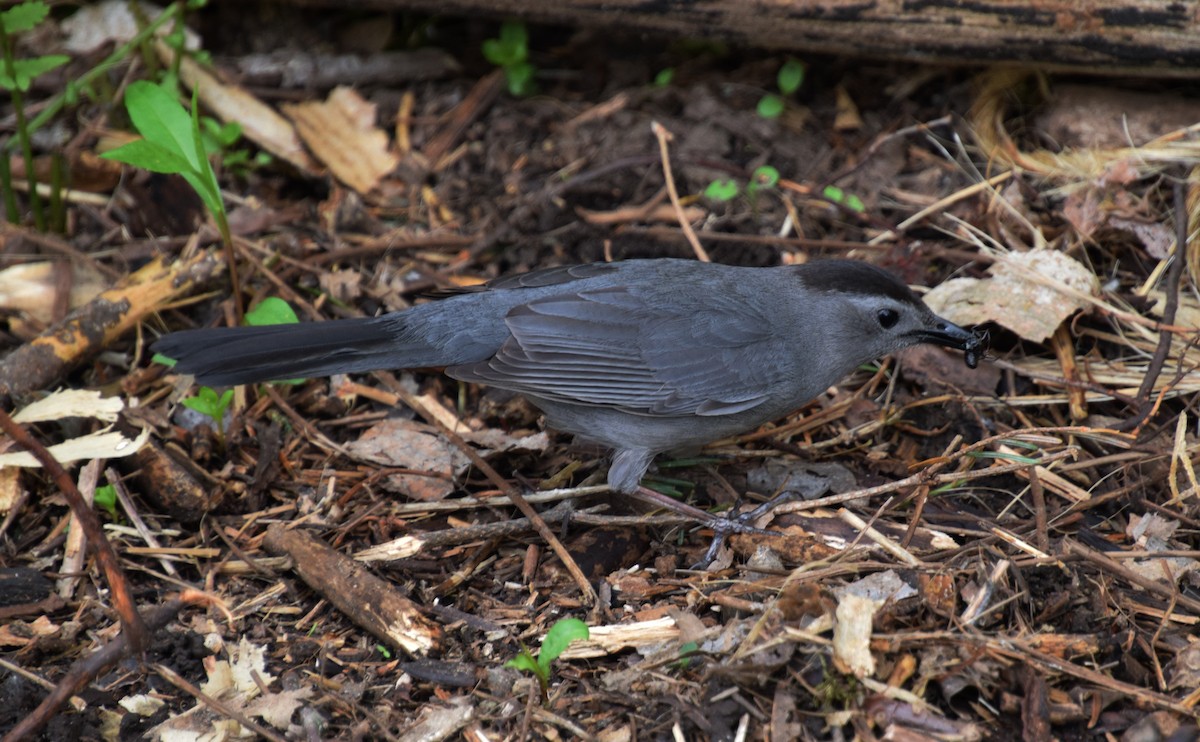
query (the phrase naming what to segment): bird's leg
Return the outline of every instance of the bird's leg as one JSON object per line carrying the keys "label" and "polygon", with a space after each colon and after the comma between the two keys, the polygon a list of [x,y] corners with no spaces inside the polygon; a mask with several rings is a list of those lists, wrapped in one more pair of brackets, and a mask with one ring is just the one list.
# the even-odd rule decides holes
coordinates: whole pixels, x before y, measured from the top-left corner
{"label": "bird's leg", "polygon": [[702,560],[691,568],[701,570],[707,568],[712,562],[729,535],[736,533],[749,533],[770,534],[775,532],[751,526],[751,524],[780,505],[799,498],[799,493],[793,490],[787,490],[756,507],[752,510],[732,518],[715,519],[716,523],[710,524],[714,531],[714,537]]}
{"label": "bird's leg", "polygon": [[716,516],[706,511],[679,501],[669,496],[640,485],[637,488],[626,493],[647,503],[670,510],[710,528],[714,531],[714,538],[704,558],[694,569],[703,569],[709,565],[728,536],[737,533],[768,535],[774,532],[752,526],[752,522],[775,506],[784,501],[784,497],[792,493],[785,493],[745,514],[734,517]]}

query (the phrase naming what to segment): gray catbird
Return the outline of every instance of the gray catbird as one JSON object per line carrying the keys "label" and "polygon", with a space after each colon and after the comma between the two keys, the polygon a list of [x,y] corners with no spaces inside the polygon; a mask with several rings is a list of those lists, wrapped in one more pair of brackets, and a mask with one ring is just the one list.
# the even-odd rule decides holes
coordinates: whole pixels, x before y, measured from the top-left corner
{"label": "gray catbird", "polygon": [[658,259],[552,268],[501,278],[485,285],[454,291],[451,297],[374,318],[285,325],[182,331],[160,338],[153,350],[177,360],[176,370],[214,386],[385,369],[441,367],[450,377],[520,392],[543,411],[550,426],[616,449],[607,480],[616,491],[635,492],[655,454],[738,434],[793,411],[866,362],[922,342],[963,349],[968,366],[975,367],[984,344],[976,335],[935,315],[907,286],[882,269],[857,261],[825,260],[785,267],[743,268],[684,260]]}

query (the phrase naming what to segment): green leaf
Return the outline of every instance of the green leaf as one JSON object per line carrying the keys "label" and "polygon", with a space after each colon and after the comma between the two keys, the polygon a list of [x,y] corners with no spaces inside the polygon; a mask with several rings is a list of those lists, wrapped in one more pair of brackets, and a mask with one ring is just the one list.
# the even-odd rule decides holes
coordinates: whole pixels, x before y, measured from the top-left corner
{"label": "green leaf", "polygon": [[190,170],[190,165],[180,154],[145,139],[133,141],[102,154],[102,158],[113,160],[153,172],[173,174],[181,174]]}
{"label": "green leaf", "polygon": [[506,663],[504,667],[516,669],[520,671],[531,672],[540,677],[542,676],[542,669],[539,665],[536,659],[532,656],[527,648],[522,647],[521,651],[511,660]]}
{"label": "green leaf", "polygon": [[691,664],[693,660],[692,656],[700,651],[698,643],[694,641],[690,641],[680,645],[678,653],[680,658],[675,665],[681,669],[687,669]]}
{"label": "green leaf", "polygon": [[267,297],[251,310],[245,314],[245,323],[250,326],[258,326],[288,324],[297,324],[299,320],[295,312],[287,302],[277,297]]}
{"label": "green leaf", "polygon": [[984,451],[974,451],[966,453],[970,457],[980,459],[992,459],[1001,460],[1031,465],[1037,465],[1042,463],[1037,459],[1004,452]]}
{"label": "green leaf", "polygon": [[7,34],[14,34],[30,30],[40,23],[46,18],[49,12],[49,5],[39,0],[33,0],[29,2],[22,3],[0,13],[0,23]]}
{"label": "green leaf", "polygon": [[48,55],[29,59],[14,60],[12,63],[15,79],[6,74],[0,76],[0,87],[10,90],[14,88],[21,91],[27,91],[33,79],[40,75],[63,65],[70,61],[69,57],[62,55]]}
{"label": "green leaf", "polygon": [[526,27],[523,23],[516,21],[507,21],[502,24],[499,35],[500,42],[514,52],[519,60],[527,57],[528,49],[528,36]]}
{"label": "green leaf", "polygon": [[777,83],[780,91],[786,95],[790,95],[800,88],[804,80],[806,69],[805,65],[801,62],[793,58],[789,58],[782,66],[779,71],[777,77]]}
{"label": "green leaf", "polygon": [[[223,203],[220,197],[219,188],[201,174],[188,170],[179,173],[192,187],[210,212],[214,214],[222,213],[224,209]],[[211,167],[207,168],[211,173]]]}
{"label": "green leaf", "polygon": [[537,659],[537,663],[548,672],[549,665],[561,655],[574,640],[586,640],[589,636],[589,631],[586,623],[576,618],[567,618],[558,621],[551,627],[542,643]]}
{"label": "green leaf", "polygon": [[654,85],[660,87],[666,87],[670,85],[673,80],[675,69],[669,67],[658,72],[654,79]]}
{"label": "green leaf", "polygon": [[759,102],[757,106],[757,112],[760,117],[770,119],[778,118],[782,113],[785,107],[784,101],[780,96],[773,94],[767,94]]}
{"label": "green leaf", "polygon": [[846,207],[857,213],[861,213],[865,212],[865,205],[860,198],[853,194],[848,194],[845,203]]}
{"label": "green leaf", "polygon": [[837,204],[842,204],[845,199],[845,194],[844,190],[836,186],[829,185],[822,190],[822,197],[831,202]]}
{"label": "green leaf", "polygon": [[117,498],[116,487],[110,484],[108,485],[100,486],[95,489],[93,500],[94,504],[101,508],[111,516],[114,520],[118,517],[116,508]]}
{"label": "green leaf", "polygon": [[761,166],[752,173],[752,178],[751,182],[758,188],[772,188],[776,186],[780,178],[780,174],[778,170],[771,166]]}
{"label": "green leaf", "polygon": [[517,60],[513,59],[511,50],[504,46],[499,39],[487,39],[482,43],[481,50],[486,60],[497,66],[502,67],[512,64]]}
{"label": "green leaf", "polygon": [[738,195],[739,189],[737,182],[732,179],[722,180],[718,179],[710,182],[703,192],[703,196],[711,200],[724,203],[732,200]]}
{"label": "green leaf", "polygon": [[160,353],[155,353],[152,357],[151,362],[167,366],[172,368],[177,364],[177,360],[164,355]]}
{"label": "green leaf", "polygon": [[183,157],[194,172],[201,172],[201,160],[197,153],[197,144],[194,139],[191,118],[175,96],[169,94],[158,86],[146,81],[136,81],[129,86],[125,95],[126,106],[133,124],[146,140],[170,150]]}
{"label": "green leaf", "polygon": [[183,399],[181,403],[186,407],[211,418],[220,426],[226,410],[229,406],[233,397],[233,389],[228,389],[218,396],[215,390],[207,386],[201,386],[197,392],[196,396]]}
{"label": "green leaf", "polygon": [[514,97],[522,97],[532,94],[534,90],[533,80],[535,69],[533,65],[527,62],[521,62],[504,67],[508,90]]}

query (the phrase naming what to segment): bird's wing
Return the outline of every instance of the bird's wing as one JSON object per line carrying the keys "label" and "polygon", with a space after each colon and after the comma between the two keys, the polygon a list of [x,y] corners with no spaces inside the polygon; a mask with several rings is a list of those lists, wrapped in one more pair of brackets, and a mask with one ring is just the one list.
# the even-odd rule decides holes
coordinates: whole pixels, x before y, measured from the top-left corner
{"label": "bird's wing", "polygon": [[702,309],[687,312],[647,306],[643,299],[622,287],[553,295],[518,306],[505,317],[511,336],[489,361],[449,368],[446,372],[455,378],[483,383],[542,398],[579,404],[619,408],[632,413],[661,416],[690,414],[708,416],[733,414],[761,405],[769,395],[779,364],[762,363],[780,351],[773,346],[769,319],[739,303],[715,297]]}
{"label": "bird's wing", "polygon": [[619,270],[619,265],[610,263],[590,263],[546,268],[499,277],[484,283],[466,286],[436,289],[425,293],[428,298],[445,298],[461,294],[476,293],[493,290],[536,288],[565,284],[573,281],[605,275]]}

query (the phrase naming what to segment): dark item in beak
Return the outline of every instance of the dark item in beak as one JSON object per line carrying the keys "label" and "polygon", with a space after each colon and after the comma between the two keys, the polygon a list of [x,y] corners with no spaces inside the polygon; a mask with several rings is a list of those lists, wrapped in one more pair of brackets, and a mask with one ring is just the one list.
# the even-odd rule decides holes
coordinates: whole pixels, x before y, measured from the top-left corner
{"label": "dark item in beak", "polygon": [[987,335],[969,331],[950,322],[939,318],[935,323],[933,329],[921,330],[919,334],[921,341],[944,346],[964,351],[964,359],[967,366],[973,369],[977,367],[981,356],[987,349]]}

